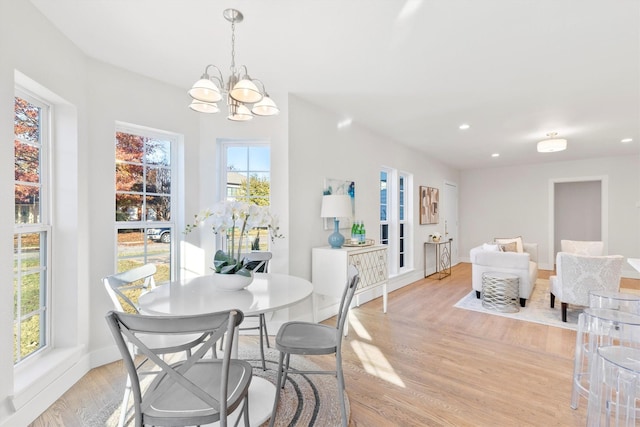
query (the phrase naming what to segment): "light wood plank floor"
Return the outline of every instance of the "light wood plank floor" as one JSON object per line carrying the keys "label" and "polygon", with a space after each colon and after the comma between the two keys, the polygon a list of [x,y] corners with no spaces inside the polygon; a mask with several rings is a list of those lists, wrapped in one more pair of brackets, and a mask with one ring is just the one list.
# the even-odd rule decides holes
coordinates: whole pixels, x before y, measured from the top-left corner
{"label": "light wood plank floor", "polygon": [[[350,333],[343,344],[343,360],[348,394],[351,406],[351,426],[584,426],[586,414],[586,402],[582,400],[577,411],[569,407],[575,338],[575,331],[525,322],[454,308],[454,304],[471,290],[471,264],[461,263],[453,268],[453,275],[442,280],[424,279],[389,294],[388,313],[382,314],[382,302],[379,298],[351,311]],[[82,426],[83,413],[100,410],[107,399],[119,399],[123,390],[124,376],[121,363],[116,362],[92,370],[34,422],[31,426]],[[329,367],[335,362],[331,356],[312,358],[315,363]],[[640,280],[623,279],[623,287],[640,289]],[[547,278],[551,272],[541,270],[538,277]],[[242,336],[243,340],[257,341],[254,337]]]}

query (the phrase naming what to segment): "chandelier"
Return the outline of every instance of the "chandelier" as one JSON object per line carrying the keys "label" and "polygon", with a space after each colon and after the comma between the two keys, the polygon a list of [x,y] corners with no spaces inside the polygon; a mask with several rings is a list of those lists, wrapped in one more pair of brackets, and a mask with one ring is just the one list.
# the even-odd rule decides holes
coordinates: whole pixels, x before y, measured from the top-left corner
{"label": "chandelier", "polygon": [[[228,111],[228,119],[234,121],[244,121],[251,120],[254,115],[261,116],[270,116],[278,114],[279,110],[275,103],[269,96],[262,81],[250,77],[246,66],[242,65],[236,68],[235,61],[235,24],[243,21],[243,14],[239,11],[231,8],[224,10],[223,17],[231,23],[231,58],[230,75],[226,83],[219,68],[212,64],[207,65],[203,74],[187,93],[194,99],[189,106],[193,110],[204,113],[216,113],[220,111],[217,103],[226,96]],[[218,75],[209,75],[211,70],[216,71]]]}

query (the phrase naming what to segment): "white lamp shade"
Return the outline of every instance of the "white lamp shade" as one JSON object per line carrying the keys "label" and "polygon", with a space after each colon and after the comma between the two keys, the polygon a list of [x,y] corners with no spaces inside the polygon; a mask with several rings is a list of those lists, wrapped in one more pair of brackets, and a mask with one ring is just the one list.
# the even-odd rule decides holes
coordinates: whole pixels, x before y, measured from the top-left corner
{"label": "white lamp shade", "polygon": [[256,103],[253,107],[251,111],[255,114],[261,116],[268,116],[277,115],[279,112],[279,110],[275,103],[270,97],[265,95],[262,100]]}
{"label": "white lamp shade", "polygon": [[351,197],[348,195],[324,195],[322,200],[321,217],[347,218],[351,218],[352,214],[352,206]]}
{"label": "white lamp shade", "polygon": [[538,142],[537,147],[537,151],[544,153],[562,151],[566,149],[567,145],[567,139],[553,138]]}
{"label": "white lamp shade", "polygon": [[238,101],[245,103],[255,103],[260,101],[263,97],[262,93],[258,89],[256,85],[249,79],[242,79],[235,84],[229,94],[233,98]]}
{"label": "white lamp shade", "polygon": [[239,105],[234,105],[230,104],[230,113],[227,119],[234,121],[247,121],[252,119],[253,117],[250,111],[246,106],[241,104]]}
{"label": "white lamp shade", "polygon": [[221,100],[222,96],[219,89],[214,82],[208,79],[201,79],[196,82],[188,92],[188,93],[192,98],[200,101],[213,103]]}
{"label": "white lamp shade", "polygon": [[220,111],[216,103],[212,103],[199,101],[194,99],[189,106],[192,110],[203,113],[216,113]]}

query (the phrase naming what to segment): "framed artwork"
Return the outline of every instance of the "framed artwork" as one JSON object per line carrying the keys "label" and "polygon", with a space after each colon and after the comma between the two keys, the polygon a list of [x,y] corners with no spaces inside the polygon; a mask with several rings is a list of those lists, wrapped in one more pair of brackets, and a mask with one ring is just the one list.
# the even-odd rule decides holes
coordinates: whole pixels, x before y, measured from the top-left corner
{"label": "framed artwork", "polygon": [[420,224],[437,224],[439,221],[439,191],[437,188],[420,186]]}
{"label": "framed artwork", "polygon": [[[329,195],[333,194],[338,195],[346,194],[350,196],[352,205],[352,213],[350,218],[340,218],[339,227],[341,229],[350,229],[355,216],[355,182],[350,180],[342,180],[327,178],[324,179],[323,195]],[[332,218],[323,218],[324,222],[324,230],[334,230],[334,223]]]}

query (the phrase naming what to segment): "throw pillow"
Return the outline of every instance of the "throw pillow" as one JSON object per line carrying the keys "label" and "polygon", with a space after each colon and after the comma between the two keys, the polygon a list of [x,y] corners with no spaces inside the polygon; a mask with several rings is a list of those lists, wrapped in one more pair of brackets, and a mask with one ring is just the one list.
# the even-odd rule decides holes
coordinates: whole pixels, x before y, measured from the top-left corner
{"label": "throw pillow", "polygon": [[511,243],[501,244],[500,246],[503,252],[518,252],[517,249],[517,243],[515,242],[509,242]]}
{"label": "throw pillow", "polygon": [[508,244],[514,242],[516,243],[516,252],[520,253],[524,253],[523,247],[523,243],[522,238],[523,237],[520,236],[513,238],[496,238],[494,239],[495,243],[502,244]]}
{"label": "throw pillow", "polygon": [[484,243],[482,247],[483,250],[488,251],[492,251],[497,252],[501,251],[500,246],[496,244],[494,244]]}

